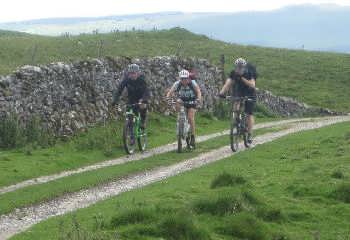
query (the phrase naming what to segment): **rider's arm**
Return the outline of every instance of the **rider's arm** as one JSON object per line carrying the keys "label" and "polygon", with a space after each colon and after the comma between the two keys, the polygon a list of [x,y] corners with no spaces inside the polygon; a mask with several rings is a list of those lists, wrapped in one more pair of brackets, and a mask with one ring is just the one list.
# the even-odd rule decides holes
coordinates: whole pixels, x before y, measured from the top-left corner
{"label": "rider's arm", "polygon": [[257,81],[253,78],[249,80],[245,78],[242,76],[241,78],[243,83],[249,87],[251,88],[255,88],[255,83]]}
{"label": "rider's arm", "polygon": [[225,94],[229,91],[231,87],[234,82],[231,78],[228,78],[225,83],[220,92],[220,95],[224,95]]}
{"label": "rider's arm", "polygon": [[119,85],[117,89],[113,91],[113,96],[112,105],[114,105],[118,103],[119,101],[119,99],[123,91],[126,86],[127,80],[125,79],[123,79],[121,83]]}
{"label": "rider's arm", "polygon": [[258,76],[257,73],[255,66],[251,65],[248,65],[248,72],[250,73],[249,75],[249,79],[246,78],[242,76],[241,79],[242,83],[251,88],[255,89],[256,85],[256,80]]}
{"label": "rider's arm", "polygon": [[178,85],[178,81],[177,83],[176,81],[167,93],[166,96],[168,98],[172,97]]}

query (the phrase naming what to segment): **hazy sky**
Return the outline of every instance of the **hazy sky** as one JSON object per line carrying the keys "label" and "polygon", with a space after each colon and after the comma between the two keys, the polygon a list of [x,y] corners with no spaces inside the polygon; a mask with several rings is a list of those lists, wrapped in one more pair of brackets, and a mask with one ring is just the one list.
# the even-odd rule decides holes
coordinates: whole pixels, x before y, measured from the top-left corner
{"label": "hazy sky", "polygon": [[238,1],[232,0],[216,0],[212,1],[204,0],[175,0],[170,1],[164,0],[53,0],[1,0],[0,15],[0,22],[16,21],[23,20],[43,18],[62,17],[78,17],[95,16],[118,15],[137,13],[146,13],[166,11],[201,12],[230,12],[256,10],[270,10],[282,7],[287,5],[311,3],[315,4],[326,3],[332,3],[350,6],[350,0],[242,0]]}

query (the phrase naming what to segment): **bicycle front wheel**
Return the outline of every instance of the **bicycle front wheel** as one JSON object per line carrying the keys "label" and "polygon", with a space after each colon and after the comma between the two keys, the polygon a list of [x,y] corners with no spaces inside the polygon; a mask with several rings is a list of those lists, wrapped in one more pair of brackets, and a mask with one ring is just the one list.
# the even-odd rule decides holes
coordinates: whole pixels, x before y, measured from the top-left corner
{"label": "bicycle front wheel", "polygon": [[245,132],[244,135],[244,144],[246,148],[250,148],[251,147],[251,143],[249,143],[248,138],[248,132]]}
{"label": "bicycle front wheel", "polygon": [[144,151],[146,150],[147,142],[147,134],[146,129],[142,129],[140,128],[138,132],[137,143],[138,141],[138,146],[140,151]]}
{"label": "bicycle front wheel", "polygon": [[237,152],[239,147],[239,135],[240,137],[239,128],[238,129],[237,124],[234,115],[232,114],[231,122],[230,135],[230,143],[231,149],[233,152]]}
{"label": "bicycle front wheel", "polygon": [[177,152],[180,153],[182,152],[182,142],[184,131],[184,122],[180,120],[178,123],[177,130]]}
{"label": "bicycle front wheel", "polygon": [[124,148],[127,154],[133,154],[135,150],[135,138],[133,122],[129,120],[126,120],[124,125],[123,132],[123,142]]}

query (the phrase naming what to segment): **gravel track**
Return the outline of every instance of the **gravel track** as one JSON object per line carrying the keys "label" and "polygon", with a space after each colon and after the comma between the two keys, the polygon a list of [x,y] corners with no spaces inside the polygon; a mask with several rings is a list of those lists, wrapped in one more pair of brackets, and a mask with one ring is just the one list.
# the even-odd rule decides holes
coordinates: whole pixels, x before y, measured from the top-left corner
{"label": "gravel track", "polygon": [[[7,239],[14,235],[23,231],[36,224],[49,218],[71,212],[78,209],[87,207],[100,201],[130,190],[142,187],[147,185],[167,178],[202,166],[222,159],[234,155],[229,146],[225,146],[179,163],[142,172],[95,187],[68,194],[52,200],[36,205],[19,209],[9,214],[0,216],[0,239]],[[350,116],[342,116],[338,117],[324,118],[309,122],[301,121],[303,122],[296,122],[288,129],[262,135],[256,137],[254,141],[254,146],[266,143],[290,134],[306,130],[314,129],[345,121],[350,121]],[[277,121],[272,123],[259,124],[261,126],[279,126]],[[245,150],[240,143],[240,150]],[[215,134],[206,136],[208,139]],[[217,137],[225,133],[218,133]]]}
{"label": "gravel track", "polygon": [[[11,185],[0,188],[0,195],[20,189],[26,187],[34,185],[46,183],[52,181],[72,175],[95,170],[102,168],[107,167],[123,164],[129,162],[141,160],[155,155],[164,153],[172,151],[176,149],[176,143],[169,144],[154,148],[147,151],[143,153],[137,153],[133,155],[121,157],[116,159],[106,161],[95,164],[82,167],[77,169],[64,171],[59,173],[35,178],[27,180]],[[292,119],[273,122],[263,123],[255,125],[255,129],[278,126],[299,121],[305,121],[310,120],[306,118],[304,119]],[[228,130],[212,134],[197,137],[197,142],[202,142],[216,137],[225,135],[230,134]]]}

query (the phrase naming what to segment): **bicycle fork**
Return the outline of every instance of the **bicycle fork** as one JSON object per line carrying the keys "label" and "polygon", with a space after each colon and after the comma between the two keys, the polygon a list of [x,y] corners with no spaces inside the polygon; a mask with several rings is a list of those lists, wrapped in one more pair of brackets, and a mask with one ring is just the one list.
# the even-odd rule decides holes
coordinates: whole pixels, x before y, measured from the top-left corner
{"label": "bicycle fork", "polygon": [[134,129],[135,121],[135,116],[134,118],[133,114],[128,114],[127,116],[128,126],[129,124],[130,138],[133,143],[135,140],[135,133]]}
{"label": "bicycle fork", "polygon": [[186,114],[185,108],[182,106],[178,115],[177,128],[177,135],[182,137],[184,140],[189,131],[190,126],[189,125]]}

